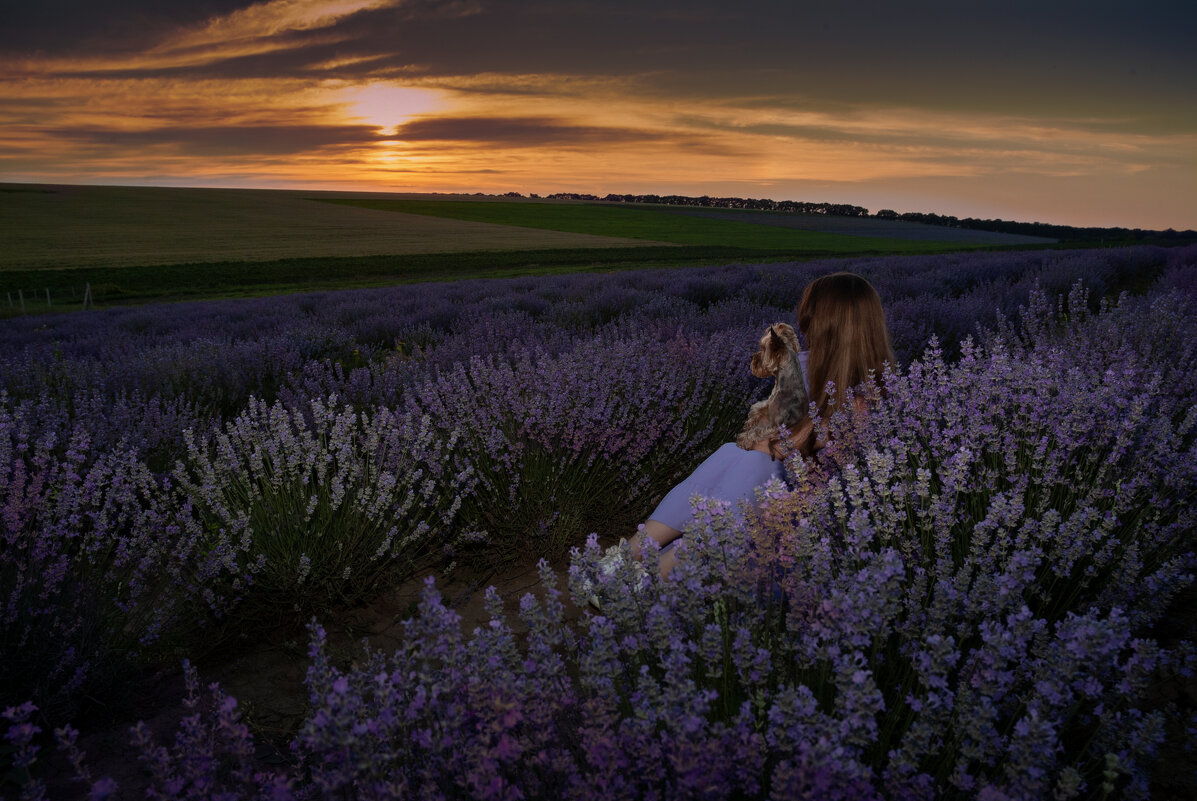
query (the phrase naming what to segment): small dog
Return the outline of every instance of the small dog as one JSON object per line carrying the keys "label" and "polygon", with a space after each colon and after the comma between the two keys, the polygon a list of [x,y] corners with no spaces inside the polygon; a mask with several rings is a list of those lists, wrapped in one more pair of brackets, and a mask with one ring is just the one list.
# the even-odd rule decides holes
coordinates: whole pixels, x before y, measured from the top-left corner
{"label": "small dog", "polygon": [[792,431],[807,414],[809,401],[800,360],[798,338],[792,327],[785,323],[777,323],[769,327],[760,340],[760,349],[751,358],[751,373],[758,378],[775,377],[774,387],[768,398],[752,405],[742,432],[737,436],[736,443],[741,449],[750,450],[757,441],[778,439],[778,427],[784,425]]}

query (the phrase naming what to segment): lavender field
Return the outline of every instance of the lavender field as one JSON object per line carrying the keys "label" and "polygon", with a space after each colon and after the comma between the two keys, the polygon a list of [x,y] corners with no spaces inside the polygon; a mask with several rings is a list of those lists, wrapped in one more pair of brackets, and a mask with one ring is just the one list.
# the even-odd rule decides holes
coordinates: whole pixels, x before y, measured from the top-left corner
{"label": "lavender field", "polygon": [[[76,763],[78,797],[230,798],[713,798],[1177,798],[1193,787],[1194,700],[1160,688],[1193,688],[1192,582],[1197,568],[1197,248],[971,253],[475,281],[98,311],[0,321],[0,707],[5,709],[4,793],[41,798],[46,765]],[[765,487],[761,513],[739,518],[715,501],[704,503],[677,571],[642,588],[633,573],[596,576],[601,547],[631,533],[667,490],[739,429],[748,406],[768,389],[747,367],[763,326],[792,319],[803,286],[814,276],[845,268],[868,277],[884,302],[899,363],[884,379],[888,396],[867,418],[821,420],[835,445],[814,461],[789,460],[786,483]],[[520,607],[521,633],[502,614],[470,633],[430,584],[398,650],[342,658],[320,627],[331,611],[366,602],[425,568],[448,572],[543,557],[543,591]],[[308,711],[281,764],[266,762],[236,703],[184,662],[289,625],[309,640]],[[159,743],[144,726],[130,735],[151,789],[118,787],[78,755],[70,722],[117,698],[127,676],[181,669],[189,676],[188,714],[176,737]],[[585,579],[602,583],[603,613],[565,620],[562,593],[582,602]],[[569,560],[569,588],[557,587],[553,568]]]}

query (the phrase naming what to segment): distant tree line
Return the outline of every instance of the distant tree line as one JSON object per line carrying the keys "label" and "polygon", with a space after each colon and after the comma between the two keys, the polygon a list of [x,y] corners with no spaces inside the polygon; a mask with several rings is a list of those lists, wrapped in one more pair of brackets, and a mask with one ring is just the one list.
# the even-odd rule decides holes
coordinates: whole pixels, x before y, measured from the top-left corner
{"label": "distant tree line", "polygon": [[1118,227],[1079,227],[1036,222],[1021,222],[998,219],[959,218],[949,215],[941,215],[933,213],[900,213],[884,208],[872,216],[881,219],[893,219],[949,227],[1045,237],[1074,241],[1114,240],[1118,241],[1161,240],[1191,240],[1197,237],[1197,231],[1192,230],[1178,231],[1170,228],[1163,231]]}
{"label": "distant tree line", "polygon": [[[871,217],[949,227],[1044,237],[1070,241],[1147,242],[1191,242],[1197,239],[1197,230],[1178,231],[1171,228],[1161,231],[1119,227],[1081,227],[1035,222],[1021,222],[998,219],[959,218],[949,215],[915,212],[901,213],[885,208],[872,215],[867,208],[854,205],[822,202],[818,203],[762,198],[723,197],[643,194],[609,194],[601,196],[586,193],[561,192],[544,196],[548,199],[650,204],[771,211],[787,213],[853,217]],[[519,192],[506,192],[505,197],[521,197]]]}
{"label": "distant tree line", "polygon": [[870,214],[867,208],[848,204],[819,203],[752,198],[668,195],[644,194],[609,194],[603,197],[580,193],[558,193],[546,196],[551,199],[562,199],[704,207],[709,208],[727,208],[852,217],[866,217]]}

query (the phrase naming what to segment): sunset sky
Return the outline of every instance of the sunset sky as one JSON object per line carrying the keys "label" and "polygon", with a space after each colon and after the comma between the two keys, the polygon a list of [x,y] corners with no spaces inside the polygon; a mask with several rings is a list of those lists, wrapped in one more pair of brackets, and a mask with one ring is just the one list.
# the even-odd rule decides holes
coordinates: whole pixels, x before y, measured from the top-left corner
{"label": "sunset sky", "polygon": [[607,192],[706,194],[849,203],[870,207],[1082,225],[1197,229],[1197,2],[1012,0],[988,2],[768,2],[620,0],[151,0],[29,0],[0,8],[0,181],[453,192]]}

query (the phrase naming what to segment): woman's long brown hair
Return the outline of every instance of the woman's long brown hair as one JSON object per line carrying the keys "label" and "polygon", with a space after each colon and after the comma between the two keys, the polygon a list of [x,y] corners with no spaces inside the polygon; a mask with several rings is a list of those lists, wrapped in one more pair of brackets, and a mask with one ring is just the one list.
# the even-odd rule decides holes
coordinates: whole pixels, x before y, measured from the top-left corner
{"label": "woman's long brown hair", "polygon": [[[868,380],[871,372],[880,386],[884,363],[895,361],[880,298],[869,282],[857,274],[841,272],[820,277],[808,284],[797,308],[798,323],[809,349],[807,372],[811,401],[816,404],[821,416],[826,417],[850,389]],[[815,448],[813,429],[807,429],[796,443],[801,451],[809,455]],[[827,393],[827,382],[833,382],[835,389],[834,398]]]}

